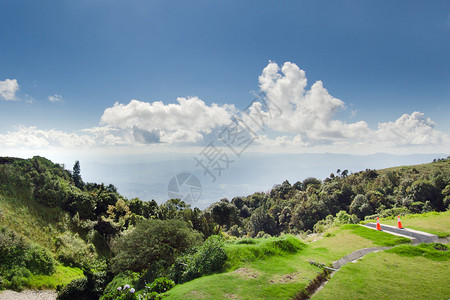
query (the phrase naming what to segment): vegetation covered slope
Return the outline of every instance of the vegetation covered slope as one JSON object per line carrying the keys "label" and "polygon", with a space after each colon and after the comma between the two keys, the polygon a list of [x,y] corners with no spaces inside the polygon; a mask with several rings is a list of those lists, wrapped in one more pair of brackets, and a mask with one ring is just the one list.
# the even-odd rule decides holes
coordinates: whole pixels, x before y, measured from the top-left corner
{"label": "vegetation covered slope", "polygon": [[[335,224],[355,223],[375,215],[386,216],[416,212],[443,211],[448,208],[450,201],[450,159],[440,159],[426,165],[394,168],[383,170],[367,170],[353,174],[339,170],[325,179],[307,178],[292,185],[287,180],[266,193],[259,192],[245,197],[236,197],[231,200],[223,199],[202,210],[191,207],[179,199],[171,199],[159,206],[154,200],[146,202],[137,198],[128,199],[119,194],[113,185],[82,182],[80,162],[75,162],[71,171],[42,157],[34,157],[30,159],[0,158],[0,226],[6,232],[23,237],[25,254],[36,245],[45,251],[49,250],[58,269],[58,264],[83,268],[85,277],[68,286],[63,295],[69,297],[84,295],[88,298],[115,297],[114,282],[121,283],[128,277],[140,290],[163,275],[179,283],[226,269],[223,243],[213,236],[220,233],[227,238],[244,238],[277,236],[283,234],[300,234],[323,231]],[[138,257],[140,262],[139,269],[131,262]],[[7,245],[7,238],[0,240],[0,247]],[[152,238],[139,238],[148,232]],[[21,276],[29,279],[38,273]],[[26,260],[22,260],[23,268],[27,269]],[[3,275],[11,278],[10,270]],[[170,232],[157,228],[172,228]]]}

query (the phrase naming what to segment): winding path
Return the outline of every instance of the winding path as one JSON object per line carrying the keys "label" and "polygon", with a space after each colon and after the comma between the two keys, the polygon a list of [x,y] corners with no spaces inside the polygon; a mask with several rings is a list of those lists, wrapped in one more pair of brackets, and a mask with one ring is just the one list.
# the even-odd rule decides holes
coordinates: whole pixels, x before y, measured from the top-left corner
{"label": "winding path", "polygon": [[[381,229],[385,232],[393,235],[405,237],[411,240],[410,244],[427,243],[439,242],[442,243],[448,243],[450,238],[440,238],[436,235],[420,231],[404,228],[400,229],[396,227],[387,225],[381,225]],[[335,269],[330,274],[330,278],[343,266],[348,263],[356,260],[370,253],[374,252],[383,251],[393,247],[373,247],[371,248],[365,248],[357,250],[349,254],[334,262],[331,266]],[[310,296],[310,299],[321,290],[329,280],[329,279],[323,282]],[[376,230],[376,223],[369,223],[365,225],[360,225],[368,228]]]}

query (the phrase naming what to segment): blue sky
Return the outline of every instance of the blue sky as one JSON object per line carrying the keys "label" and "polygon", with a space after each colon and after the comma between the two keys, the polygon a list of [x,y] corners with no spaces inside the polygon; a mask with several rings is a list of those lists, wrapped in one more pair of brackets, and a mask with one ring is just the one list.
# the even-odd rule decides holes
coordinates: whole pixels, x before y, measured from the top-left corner
{"label": "blue sky", "polygon": [[253,100],[252,92],[265,92],[272,107],[283,107],[283,114],[274,118],[268,117],[265,130],[258,130],[256,141],[249,150],[253,153],[326,153],[371,154],[379,152],[404,155],[441,153],[448,154],[450,125],[450,3],[446,1],[171,1],[17,1],[3,0],[0,12],[0,155],[30,156],[38,154],[72,162],[80,156],[92,161],[99,153],[124,157],[149,153],[186,152],[199,153],[231,119]]}

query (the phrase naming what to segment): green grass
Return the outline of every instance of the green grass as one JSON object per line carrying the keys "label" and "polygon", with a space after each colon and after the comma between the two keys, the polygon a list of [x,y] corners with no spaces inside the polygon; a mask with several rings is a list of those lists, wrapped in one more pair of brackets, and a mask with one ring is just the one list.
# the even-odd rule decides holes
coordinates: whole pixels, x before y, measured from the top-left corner
{"label": "green grass", "polygon": [[[361,248],[374,247],[379,240],[366,238],[374,236],[371,232],[365,237],[355,234],[353,226],[348,228],[335,228],[329,236],[309,244],[305,244],[298,242],[293,242],[301,247],[295,254],[290,251],[280,251],[275,242],[281,239],[283,244],[295,237],[287,236],[281,238],[259,239],[253,239],[246,241],[251,244],[228,244],[228,251],[230,258],[230,267],[228,272],[199,278],[187,283],[176,286],[168,292],[168,299],[291,299],[308,285],[310,281],[317,276],[321,269],[310,264],[308,260],[311,260],[328,265],[346,255]],[[381,241],[394,243],[395,237],[383,232]]]}
{"label": "green grass", "polygon": [[[342,267],[330,280],[321,291],[312,298],[313,300],[328,299],[442,299],[448,299],[450,295],[450,286],[448,283],[448,271],[450,268],[450,263],[447,256],[447,260],[440,257],[440,261],[427,258],[420,255],[410,255],[416,252],[409,248],[419,248],[418,252],[423,252],[423,248],[406,245],[401,245],[390,250],[368,254],[356,263],[349,263]],[[430,258],[436,258],[436,255],[430,255]],[[393,253],[398,251],[402,254]]]}
{"label": "green grass", "polygon": [[380,231],[378,231],[361,226],[353,224],[347,224],[341,228],[351,230],[355,234],[367,239],[372,240],[375,245],[382,246],[393,246],[404,243],[409,243],[410,239],[402,237],[396,236]]}
{"label": "green grass", "polygon": [[234,270],[244,263],[252,262],[257,260],[266,259],[271,256],[283,256],[295,253],[306,247],[306,244],[302,243],[298,238],[290,235],[286,235],[278,238],[256,239],[244,239],[227,245],[228,267],[229,270]]}
{"label": "green grass", "polygon": [[31,275],[28,279],[26,285],[28,288],[37,289],[55,289],[59,285],[65,285],[74,279],[80,278],[84,277],[82,269],[62,266],[57,266],[55,274],[49,275]]}
{"label": "green grass", "polygon": [[5,225],[30,241],[35,242],[51,250],[55,250],[54,238],[63,232],[61,226],[64,214],[60,208],[53,208],[45,207],[37,202],[33,199],[28,199],[29,195],[21,195],[20,199],[16,198],[13,196],[7,196],[0,194],[0,210],[3,216],[0,219],[0,225]]}
{"label": "green grass", "polygon": [[[431,212],[423,214],[414,214],[403,216],[402,215],[401,220],[403,227],[422,231],[437,235],[440,237],[445,237],[450,236],[450,211],[449,211],[439,213],[437,212]],[[390,225],[397,226],[397,217],[387,219],[381,219],[380,223]]]}
{"label": "green grass", "polygon": [[389,253],[394,253],[402,256],[413,257],[424,257],[432,260],[439,261],[445,261],[450,259],[450,252],[447,246],[443,244],[437,243],[430,244],[421,244],[417,246],[407,245],[401,245],[385,251]]}

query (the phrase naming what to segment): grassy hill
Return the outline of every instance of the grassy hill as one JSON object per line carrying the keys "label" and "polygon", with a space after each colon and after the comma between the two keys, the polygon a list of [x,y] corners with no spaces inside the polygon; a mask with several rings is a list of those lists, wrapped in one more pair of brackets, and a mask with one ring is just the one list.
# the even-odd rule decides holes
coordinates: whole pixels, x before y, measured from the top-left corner
{"label": "grassy hill", "polygon": [[[393,246],[403,244],[409,240],[357,226],[344,225],[329,229],[323,238],[303,244],[297,253],[279,253],[256,259],[243,259],[237,263],[232,259],[234,263],[226,272],[203,277],[184,284],[178,285],[167,293],[169,299],[293,299],[303,291],[323,270],[309,262],[313,261],[330,266],[332,262],[358,249],[382,246]],[[361,259],[355,264],[349,263],[336,273],[322,291],[315,295],[312,299],[390,299],[394,296],[399,299],[444,299],[450,295],[450,289],[446,283],[450,261],[450,251],[439,250],[430,250],[431,255],[423,258],[423,254],[408,256],[399,251],[372,253]],[[405,220],[406,226],[426,222],[431,232],[437,228],[450,235],[449,212],[420,215]],[[231,257],[251,257],[247,244],[239,245],[242,249],[236,250],[236,244],[230,243],[227,248],[232,253]],[[263,241],[253,244],[250,239],[249,244],[254,247],[262,247]],[[427,277],[415,288],[418,278]],[[408,248],[408,252],[415,252]],[[237,251],[242,252],[236,256]],[[440,257],[439,252],[444,253]]]}
{"label": "grassy hill", "polygon": [[342,267],[320,291],[312,299],[409,299],[447,299],[450,294],[450,288],[448,284],[448,271],[450,267],[450,251],[437,250],[431,247],[407,246],[400,251],[395,248],[383,252],[371,253],[354,263],[350,263]]}

